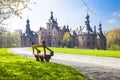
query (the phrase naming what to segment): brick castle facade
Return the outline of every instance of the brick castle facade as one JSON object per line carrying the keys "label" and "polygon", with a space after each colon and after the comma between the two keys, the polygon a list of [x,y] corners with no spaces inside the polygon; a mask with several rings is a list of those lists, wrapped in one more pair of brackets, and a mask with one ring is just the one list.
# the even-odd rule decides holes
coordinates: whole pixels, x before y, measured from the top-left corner
{"label": "brick castle facade", "polygon": [[[89,15],[86,16],[85,26],[84,27],[80,26],[79,29],[75,30],[71,30],[68,25],[66,26],[61,27],[59,26],[58,25],[57,19],[54,19],[53,12],[51,12],[51,14],[50,18],[47,23],[47,27],[46,28],[40,27],[39,31],[35,32],[31,31],[30,27],[29,20],[25,21],[27,22],[26,28],[26,32],[21,36],[21,46],[23,47],[27,47],[31,46],[31,44],[32,42],[36,44],[40,44],[43,40],[45,40],[47,45],[53,47],[62,47],[66,46],[71,47],[86,48],[93,49],[95,48],[100,49],[106,49],[106,39],[102,31],[102,26],[101,22],[99,25],[98,32],[96,30],[96,26],[94,26],[94,31],[91,27],[90,24]],[[65,35],[66,32],[68,37],[68,35],[70,36],[68,40],[70,41],[66,44],[65,43],[63,40],[63,39]]]}

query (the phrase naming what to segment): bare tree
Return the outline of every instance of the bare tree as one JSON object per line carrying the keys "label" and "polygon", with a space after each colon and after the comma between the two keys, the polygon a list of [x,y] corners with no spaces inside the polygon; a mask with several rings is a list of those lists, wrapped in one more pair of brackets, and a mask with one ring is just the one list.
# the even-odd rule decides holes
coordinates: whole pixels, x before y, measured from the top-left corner
{"label": "bare tree", "polygon": [[21,18],[21,14],[24,9],[27,8],[28,8],[28,4],[30,3],[30,0],[0,0],[0,26],[3,24],[4,20],[8,19],[11,15],[13,15],[17,16]]}

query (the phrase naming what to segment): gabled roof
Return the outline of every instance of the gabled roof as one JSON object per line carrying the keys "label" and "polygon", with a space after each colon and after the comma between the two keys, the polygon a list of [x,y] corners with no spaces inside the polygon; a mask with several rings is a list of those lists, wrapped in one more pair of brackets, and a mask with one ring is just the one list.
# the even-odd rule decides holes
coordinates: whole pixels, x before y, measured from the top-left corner
{"label": "gabled roof", "polygon": [[88,29],[86,25],[81,32],[81,34],[94,34],[94,32]]}
{"label": "gabled roof", "polygon": [[61,31],[60,27],[55,27],[58,32]]}

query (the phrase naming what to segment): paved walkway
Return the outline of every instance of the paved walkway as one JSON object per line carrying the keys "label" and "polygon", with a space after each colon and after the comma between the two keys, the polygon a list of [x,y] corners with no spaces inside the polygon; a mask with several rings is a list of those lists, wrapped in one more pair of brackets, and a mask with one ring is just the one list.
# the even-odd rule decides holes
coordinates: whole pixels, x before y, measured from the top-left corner
{"label": "paved walkway", "polygon": [[[113,58],[103,57],[87,56],[78,55],[64,54],[56,53],[58,54],[56,54],[52,57],[51,62],[53,62],[67,65],[71,66],[75,68],[79,71],[84,74],[88,77],[92,79],[92,78],[96,80],[120,80],[120,59],[118,58]],[[32,56],[32,51],[28,50],[28,48],[15,48],[8,50],[13,53],[14,53],[24,56],[32,58],[34,58],[33,54]]]}

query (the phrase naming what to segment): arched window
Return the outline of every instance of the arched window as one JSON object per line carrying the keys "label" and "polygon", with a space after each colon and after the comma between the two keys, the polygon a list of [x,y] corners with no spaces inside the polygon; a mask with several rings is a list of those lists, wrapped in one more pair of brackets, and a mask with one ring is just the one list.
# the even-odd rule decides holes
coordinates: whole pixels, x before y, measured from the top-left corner
{"label": "arched window", "polygon": [[87,46],[91,45],[90,44],[90,42],[87,42]]}
{"label": "arched window", "polygon": [[87,37],[87,40],[90,40],[90,37]]}

